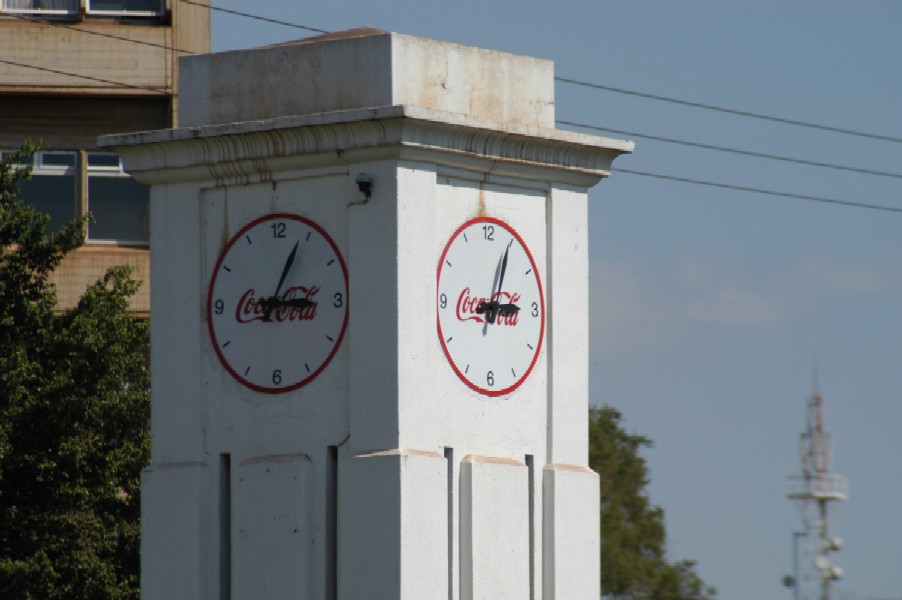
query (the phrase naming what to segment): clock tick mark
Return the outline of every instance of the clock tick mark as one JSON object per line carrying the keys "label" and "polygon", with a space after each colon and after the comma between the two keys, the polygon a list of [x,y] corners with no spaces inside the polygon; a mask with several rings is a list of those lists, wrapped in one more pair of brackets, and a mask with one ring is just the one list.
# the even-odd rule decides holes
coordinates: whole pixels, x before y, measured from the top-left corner
{"label": "clock tick mark", "polygon": [[446,343],[450,342],[451,340],[452,342],[453,337],[454,336],[450,337],[446,340]]}
{"label": "clock tick mark", "polygon": [[334,342],[334,339],[331,337],[327,335],[326,338],[328,340],[332,342]]}
{"label": "clock tick mark", "polygon": [[452,267],[452,265],[446,258],[446,264],[450,267]]}
{"label": "clock tick mark", "polygon": [[228,346],[231,342],[229,341],[227,341],[220,347],[224,348]]}
{"label": "clock tick mark", "polygon": [[249,245],[252,245],[253,242],[252,242],[251,238],[247,235],[246,234],[245,238]]}
{"label": "clock tick mark", "polygon": [[468,372],[469,368],[470,365],[468,364],[465,369],[464,373],[466,374]]}
{"label": "clock tick mark", "polygon": [[528,348],[531,350],[533,350],[534,349],[532,345],[528,343],[527,344]]}
{"label": "clock tick mark", "polygon": [[306,235],[305,241],[309,241],[310,237],[312,233],[313,232],[308,232],[307,237]]}
{"label": "clock tick mark", "polygon": [[331,259],[331,260],[327,262],[327,266],[331,266],[335,261],[335,259]]}
{"label": "clock tick mark", "polygon": [[463,237],[465,241],[465,243],[468,243],[468,239],[466,233],[463,233]]}
{"label": "clock tick mark", "polygon": [[248,366],[245,371],[244,374],[245,378],[248,375],[252,367]]}
{"label": "clock tick mark", "polygon": [[306,362],[304,365],[307,372],[308,373],[310,373],[310,369],[308,364]]}
{"label": "clock tick mark", "polygon": [[532,271],[531,267],[530,269],[525,272],[525,275],[529,275]]}
{"label": "clock tick mark", "polygon": [[223,264],[223,269],[228,272],[231,272],[231,270],[228,266],[224,265]]}
{"label": "clock tick mark", "polygon": [[513,368],[511,368],[512,375],[516,378],[517,376]]}

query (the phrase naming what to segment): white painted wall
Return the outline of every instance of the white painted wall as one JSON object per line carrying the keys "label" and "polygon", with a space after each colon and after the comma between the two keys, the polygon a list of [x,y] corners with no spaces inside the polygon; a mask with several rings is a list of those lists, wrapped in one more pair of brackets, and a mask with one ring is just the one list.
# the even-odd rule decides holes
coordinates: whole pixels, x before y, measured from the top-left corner
{"label": "white painted wall", "polygon": [[[380,33],[185,60],[182,116],[198,126],[227,119],[278,117],[271,121],[224,124],[106,138],[138,180],[154,183],[151,206],[152,287],[153,463],[144,476],[142,577],[145,598],[272,598],[537,599],[598,597],[598,479],[587,467],[587,187],[606,174],[613,158],[632,147],[622,142],[546,129],[553,123],[553,80],[550,63],[393,34]],[[213,267],[226,242],[249,221],[272,212],[298,213],[319,223],[335,241],[348,267],[350,319],[344,340],[329,366],[310,384],[286,394],[264,395],[243,387],[225,371],[212,348],[205,321],[206,296]],[[448,366],[436,333],[436,270],[445,242],[461,223],[480,214],[502,219],[518,231],[531,250],[546,292],[547,328],[538,362],[524,384],[506,396],[488,398],[467,387]],[[249,95],[277,75],[299,103],[289,106],[275,92],[265,114],[251,112]],[[322,77],[313,99],[302,94],[309,77],[321,77],[317,60],[333,69],[360,72],[366,86],[352,86],[342,77]],[[365,200],[354,181],[361,172],[373,177],[373,196]],[[219,93],[235,83],[236,64],[247,74],[233,96]],[[291,111],[322,111],[329,108],[346,112],[280,118]],[[489,119],[501,119],[496,129],[485,127]],[[489,87],[487,73],[499,74]]]}

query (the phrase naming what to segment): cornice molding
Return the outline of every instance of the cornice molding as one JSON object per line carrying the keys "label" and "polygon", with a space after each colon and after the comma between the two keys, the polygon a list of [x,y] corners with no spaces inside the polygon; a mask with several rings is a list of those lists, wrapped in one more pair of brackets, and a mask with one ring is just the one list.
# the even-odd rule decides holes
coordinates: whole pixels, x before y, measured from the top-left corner
{"label": "cornice molding", "polygon": [[420,161],[479,173],[567,183],[589,187],[610,173],[611,164],[616,157],[633,149],[632,142],[551,129],[503,126],[497,123],[429,110],[395,106],[200,127],[100,137],[99,144],[120,154],[131,174],[141,182],[150,184],[208,180],[215,185],[239,184],[283,179],[300,170],[369,160],[390,159]]}

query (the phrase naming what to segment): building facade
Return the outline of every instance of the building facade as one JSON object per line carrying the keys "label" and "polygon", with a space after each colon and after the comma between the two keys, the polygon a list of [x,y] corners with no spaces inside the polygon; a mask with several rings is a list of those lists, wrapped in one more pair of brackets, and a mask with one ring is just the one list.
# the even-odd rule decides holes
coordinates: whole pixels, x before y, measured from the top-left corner
{"label": "building facade", "polygon": [[73,306],[85,288],[101,277],[111,265],[126,264],[134,266],[138,278],[146,281],[131,307],[139,314],[149,315],[149,271],[148,190],[124,172],[119,156],[97,148],[96,138],[105,134],[178,127],[178,61],[181,56],[210,51],[209,7],[180,0],[0,0],[0,153],[15,150],[25,141],[42,142],[44,149],[34,157],[33,179],[22,186],[23,198],[51,215],[51,229],[89,212],[92,216],[84,244],[67,258],[55,275],[61,307]]}

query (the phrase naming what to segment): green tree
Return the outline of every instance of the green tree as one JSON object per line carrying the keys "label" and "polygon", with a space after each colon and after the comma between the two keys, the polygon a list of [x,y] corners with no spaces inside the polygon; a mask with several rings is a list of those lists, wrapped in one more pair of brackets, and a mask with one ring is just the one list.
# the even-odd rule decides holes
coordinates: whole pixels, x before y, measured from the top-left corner
{"label": "green tree", "polygon": [[589,409],[589,460],[591,468],[599,474],[601,491],[601,550],[602,592],[604,597],[613,600],[712,600],[716,597],[714,589],[704,583],[695,571],[695,562],[685,560],[672,563],[667,561],[665,549],[666,535],[663,509],[652,505],[647,495],[648,473],[645,461],[640,455],[640,449],[652,446],[652,442],[645,436],[627,433],[621,426],[622,416],[616,409],[607,406]]}
{"label": "green tree", "polygon": [[57,311],[55,290],[48,279],[66,254],[83,242],[85,221],[77,220],[54,234],[47,231],[49,218],[20,201],[17,184],[29,175],[29,169],[12,167],[27,161],[36,148],[27,145],[18,153],[4,158],[0,167],[0,597],[12,599],[114,599],[138,597],[139,551],[139,474],[149,457],[149,381],[145,358],[148,339],[147,324],[129,315],[128,299],[138,288],[126,268],[115,268],[85,292],[77,306],[64,312]]}

